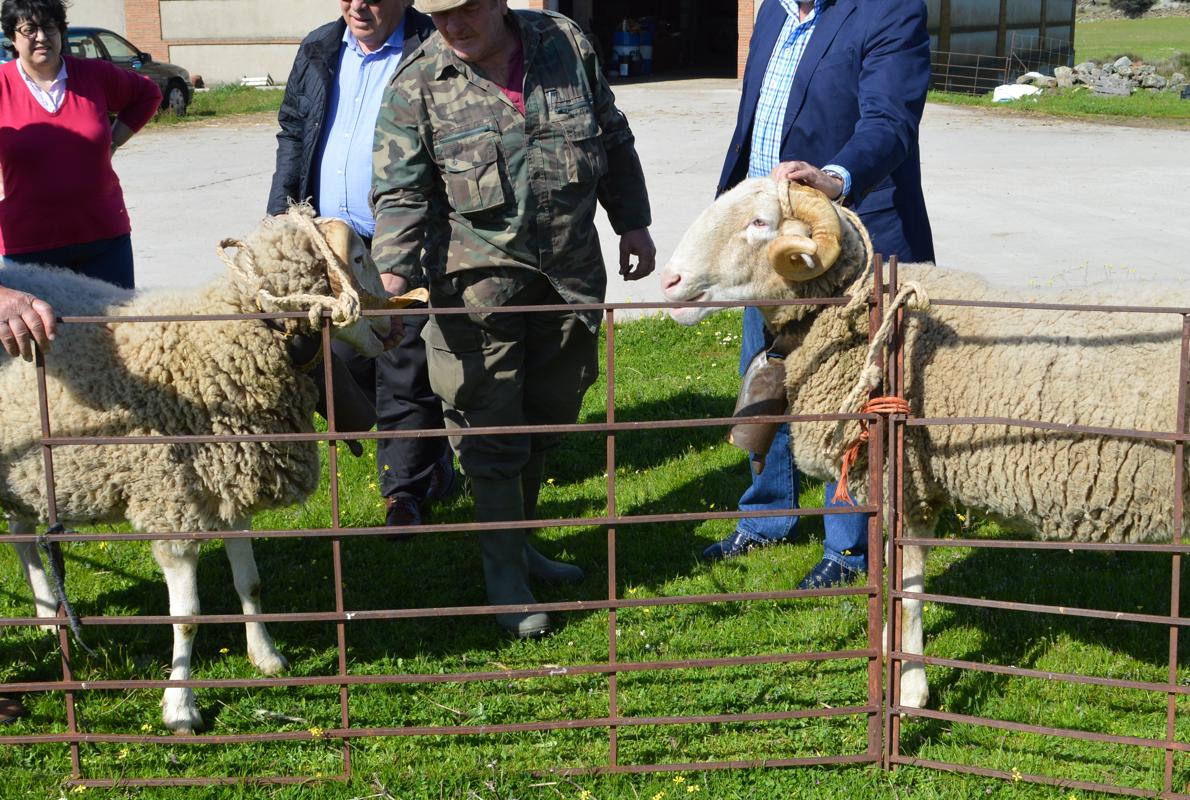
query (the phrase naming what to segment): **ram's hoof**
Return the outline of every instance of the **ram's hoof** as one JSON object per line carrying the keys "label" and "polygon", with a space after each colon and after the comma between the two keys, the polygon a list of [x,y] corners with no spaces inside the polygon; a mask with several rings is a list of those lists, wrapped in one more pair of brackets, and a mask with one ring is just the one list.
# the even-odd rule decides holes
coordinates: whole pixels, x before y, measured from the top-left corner
{"label": "ram's hoof", "polygon": [[203,727],[203,720],[197,709],[193,691],[189,689],[172,689],[166,689],[161,703],[163,711],[162,718],[164,725],[173,733],[177,735],[188,735]]}
{"label": "ram's hoof", "polygon": [[263,675],[272,676],[280,674],[287,670],[289,665],[286,658],[274,649],[263,653],[255,653],[249,652],[249,660]]}

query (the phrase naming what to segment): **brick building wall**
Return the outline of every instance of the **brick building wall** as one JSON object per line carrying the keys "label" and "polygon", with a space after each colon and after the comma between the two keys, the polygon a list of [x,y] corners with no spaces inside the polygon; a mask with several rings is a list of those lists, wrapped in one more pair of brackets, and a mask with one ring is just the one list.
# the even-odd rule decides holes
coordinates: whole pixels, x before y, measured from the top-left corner
{"label": "brick building wall", "polygon": [[159,0],[124,0],[125,26],[125,36],[139,48],[149,53],[156,60],[169,61],[168,48],[162,38],[160,7]]}
{"label": "brick building wall", "polygon": [[752,32],[754,27],[757,10],[755,0],[738,0],[737,19],[737,68],[736,77],[742,79],[746,64]]}

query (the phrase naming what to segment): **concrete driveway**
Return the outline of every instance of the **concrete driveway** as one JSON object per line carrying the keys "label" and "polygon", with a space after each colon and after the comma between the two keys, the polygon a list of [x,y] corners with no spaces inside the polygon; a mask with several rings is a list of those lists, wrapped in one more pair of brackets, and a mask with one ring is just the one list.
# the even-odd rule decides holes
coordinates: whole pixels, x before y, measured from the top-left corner
{"label": "concrete driveway", "polygon": [[[1190,131],[1093,124],[990,114],[979,110],[930,105],[922,125],[923,178],[939,263],[978,272],[1002,283],[1079,285],[1124,277],[1175,279],[1183,277],[1190,248]],[[276,128],[271,118],[241,122],[154,129],[137,136],[115,157],[132,219],[139,285],[146,286],[194,286],[210,279],[224,269],[213,253],[219,239],[248,234],[263,214],[274,161]],[[654,215],[653,233],[663,264],[696,214],[711,200],[734,123],[739,84],[725,80],[694,80],[631,85],[616,89],[619,102],[632,124],[648,180]],[[609,301],[655,301],[661,298],[657,276],[630,285],[616,277],[617,241],[601,214],[601,237],[612,274]]]}

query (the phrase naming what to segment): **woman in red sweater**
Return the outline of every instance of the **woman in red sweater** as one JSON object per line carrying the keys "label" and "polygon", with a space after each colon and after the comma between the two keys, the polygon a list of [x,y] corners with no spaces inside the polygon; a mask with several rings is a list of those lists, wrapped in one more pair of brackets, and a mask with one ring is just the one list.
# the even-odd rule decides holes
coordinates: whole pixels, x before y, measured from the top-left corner
{"label": "woman in red sweater", "polygon": [[17,58],[0,66],[0,253],[9,262],[53,264],[132,289],[134,278],[129,219],[118,178],[112,167],[111,154],[147,122],[161,105],[160,92],[151,80],[98,59],[83,59],[62,55],[67,15],[62,0],[4,0],[0,13],[0,27],[15,47]]}

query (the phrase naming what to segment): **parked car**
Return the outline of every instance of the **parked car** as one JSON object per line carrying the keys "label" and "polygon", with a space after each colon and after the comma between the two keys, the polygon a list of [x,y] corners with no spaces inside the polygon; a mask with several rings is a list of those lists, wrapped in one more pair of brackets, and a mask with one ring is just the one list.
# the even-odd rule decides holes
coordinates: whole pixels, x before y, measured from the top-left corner
{"label": "parked car", "polygon": [[185,69],[169,63],[154,61],[149,53],[143,52],[118,34],[103,28],[79,26],[72,26],[67,29],[66,52],[77,57],[102,58],[123,68],[141,73],[154,81],[162,92],[162,107],[180,115],[185,113],[192,96],[193,89],[189,74]]}

